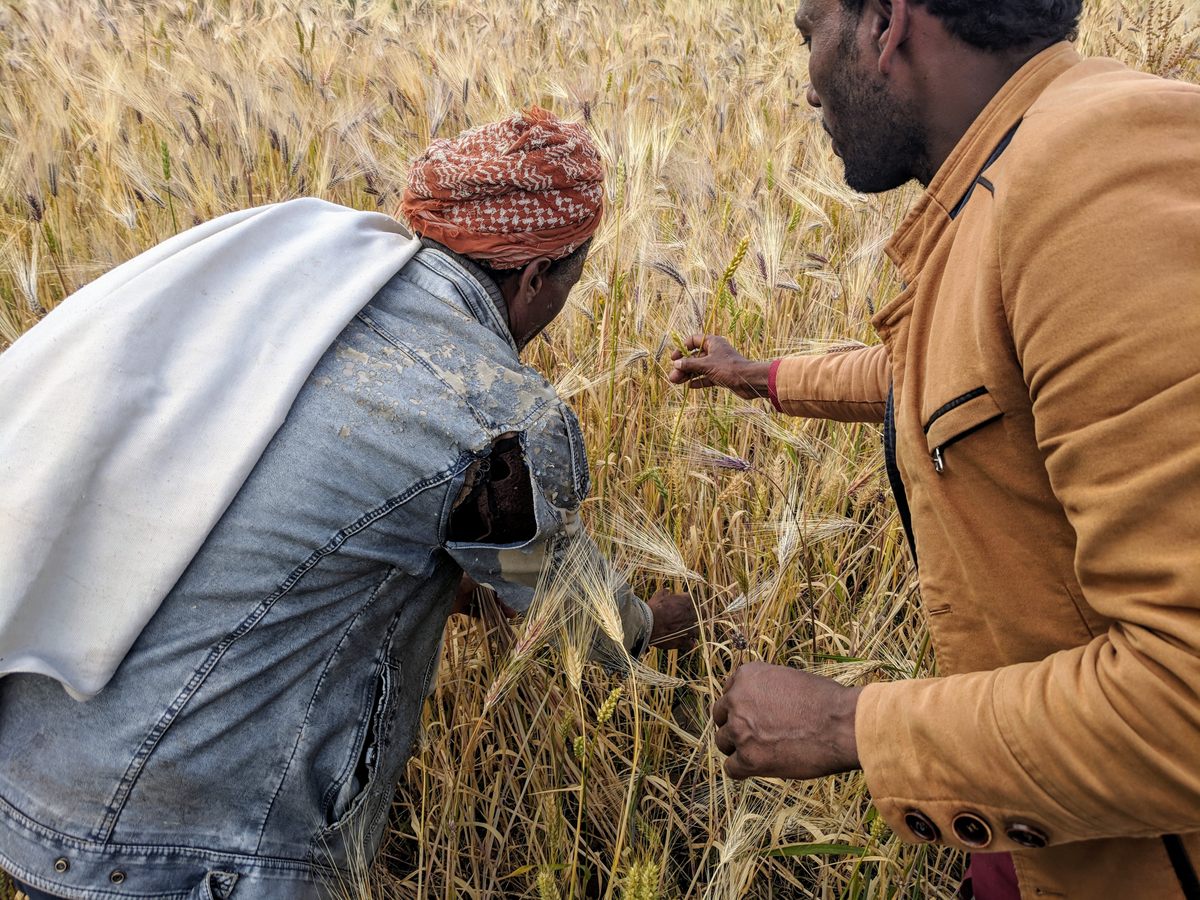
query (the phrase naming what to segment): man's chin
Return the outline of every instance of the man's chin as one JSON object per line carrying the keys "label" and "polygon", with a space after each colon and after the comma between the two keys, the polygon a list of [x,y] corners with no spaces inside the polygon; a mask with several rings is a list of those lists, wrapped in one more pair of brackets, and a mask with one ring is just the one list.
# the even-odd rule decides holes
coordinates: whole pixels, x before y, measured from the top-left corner
{"label": "man's chin", "polygon": [[844,181],[854,191],[865,194],[881,194],[898,188],[915,179],[914,175],[897,170],[889,171],[855,165],[854,161],[842,157],[844,167]]}

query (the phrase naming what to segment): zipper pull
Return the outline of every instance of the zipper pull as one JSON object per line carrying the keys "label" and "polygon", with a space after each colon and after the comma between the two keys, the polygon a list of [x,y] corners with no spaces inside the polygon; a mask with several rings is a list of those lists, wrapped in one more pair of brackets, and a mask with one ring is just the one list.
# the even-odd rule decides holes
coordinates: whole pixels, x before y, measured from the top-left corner
{"label": "zipper pull", "polygon": [[940,475],[943,473],[945,466],[942,448],[938,447],[931,453],[934,468],[936,473]]}

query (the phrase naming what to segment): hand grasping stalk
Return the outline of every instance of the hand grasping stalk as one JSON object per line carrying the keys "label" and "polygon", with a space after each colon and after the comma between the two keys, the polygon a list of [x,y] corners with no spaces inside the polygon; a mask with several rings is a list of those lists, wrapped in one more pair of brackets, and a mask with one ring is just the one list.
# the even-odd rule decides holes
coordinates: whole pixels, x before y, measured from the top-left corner
{"label": "hand grasping stalk", "polygon": [[720,387],[728,389],[743,399],[761,399],[769,397],[769,379],[771,363],[749,360],[736,351],[727,339],[714,335],[695,334],[686,339],[683,350],[672,350],[673,366],[667,376],[669,381],[676,384],[684,384],[693,389]]}

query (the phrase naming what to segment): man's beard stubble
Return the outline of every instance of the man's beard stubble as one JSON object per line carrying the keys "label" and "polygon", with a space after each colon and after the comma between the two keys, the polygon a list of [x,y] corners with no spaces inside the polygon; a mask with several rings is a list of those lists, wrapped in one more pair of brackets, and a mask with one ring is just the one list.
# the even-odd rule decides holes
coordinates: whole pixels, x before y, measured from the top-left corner
{"label": "man's beard stubble", "polygon": [[853,30],[843,36],[838,55],[846,62],[830,88],[829,106],[837,111],[839,131],[836,136],[845,169],[845,181],[854,190],[865,193],[882,193],[896,188],[916,178],[925,186],[932,177],[926,138],[915,110],[899,103],[889,95],[883,79],[859,76],[858,51]]}

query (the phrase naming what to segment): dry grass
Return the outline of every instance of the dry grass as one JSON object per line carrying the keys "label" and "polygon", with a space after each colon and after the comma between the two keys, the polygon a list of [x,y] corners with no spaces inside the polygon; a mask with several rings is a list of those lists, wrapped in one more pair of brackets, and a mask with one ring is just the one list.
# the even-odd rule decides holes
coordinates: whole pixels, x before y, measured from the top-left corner
{"label": "dry grass", "polygon": [[[677,335],[708,326],[761,356],[808,349],[832,339],[872,340],[866,320],[897,288],[880,250],[912,193],[869,199],[850,193],[804,99],[805,59],[786,4],[772,0],[427,0],[287,2],[268,0],[5,0],[0,15],[0,349],[70,291],[177,230],[231,209],[310,194],[357,207],[395,210],[408,159],[429,140],[533,102],[589,119],[612,172],[610,210],[571,309],[529,356],[571,395],[589,439],[595,486],[587,514],[641,589],[670,584],[691,588],[703,609],[704,647],[681,660],[654,653],[614,701],[608,721],[597,715],[616,683],[566,649],[548,649],[528,622],[514,634],[456,621],[383,860],[354,892],[370,897],[951,897],[960,861],[950,852],[905,846],[873,817],[859,776],[804,784],[726,781],[707,713],[725,675],[745,659],[792,663],[849,681],[917,676],[934,670],[910,568],[882,473],[877,429],[777,419],[731,397],[688,395],[663,381],[665,351]],[[1197,79],[1196,15],[1173,17],[1165,3],[1092,3],[1081,43],[1176,77]],[[770,849],[805,844],[816,846],[773,857]]]}

